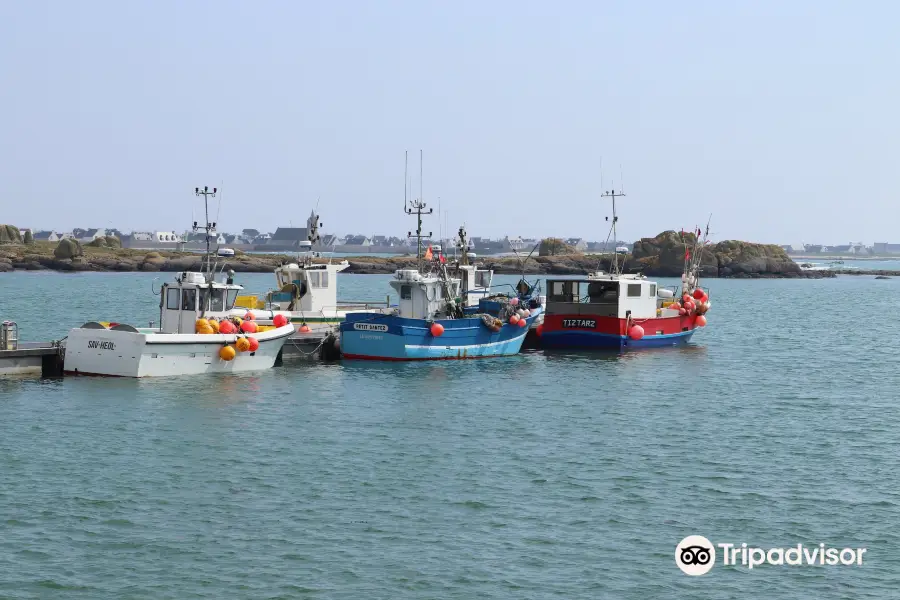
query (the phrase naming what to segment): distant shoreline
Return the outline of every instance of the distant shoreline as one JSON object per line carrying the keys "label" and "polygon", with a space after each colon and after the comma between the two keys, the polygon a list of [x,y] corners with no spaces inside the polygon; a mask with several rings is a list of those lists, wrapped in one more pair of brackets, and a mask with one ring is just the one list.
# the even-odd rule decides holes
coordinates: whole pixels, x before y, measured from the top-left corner
{"label": "distant shoreline", "polygon": [[865,261],[892,261],[890,260],[900,261],[900,256],[895,255],[879,256],[852,256],[830,255],[796,255],[790,254],[789,257],[795,261],[800,260],[806,261],[811,260],[842,260]]}

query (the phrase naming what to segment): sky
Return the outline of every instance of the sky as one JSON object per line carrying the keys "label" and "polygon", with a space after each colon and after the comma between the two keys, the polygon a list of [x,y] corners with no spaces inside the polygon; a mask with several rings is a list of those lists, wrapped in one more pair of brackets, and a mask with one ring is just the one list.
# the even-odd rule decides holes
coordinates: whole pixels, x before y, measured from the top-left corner
{"label": "sky", "polygon": [[603,190],[625,191],[618,203],[619,239],[629,240],[706,223],[711,216],[712,238],[778,243],[900,242],[897,172],[900,165],[900,3],[813,0],[607,1],[431,1],[356,0],[345,2],[197,0],[55,1],[0,2],[0,222],[39,229],[106,228],[183,231],[204,207],[192,190],[205,185],[220,188],[219,230],[300,226],[317,204],[325,233],[405,234],[416,221],[403,213],[404,153],[408,150],[412,197],[419,197],[419,150],[424,151],[422,193],[435,214],[425,219],[425,231],[451,233],[464,223],[470,236],[568,236],[605,241],[612,207]]}

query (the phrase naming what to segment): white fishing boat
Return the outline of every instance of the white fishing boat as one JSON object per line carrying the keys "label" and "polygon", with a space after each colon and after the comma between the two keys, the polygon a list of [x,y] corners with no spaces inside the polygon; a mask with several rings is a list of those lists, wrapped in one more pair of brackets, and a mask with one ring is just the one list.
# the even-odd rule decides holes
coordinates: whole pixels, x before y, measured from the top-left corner
{"label": "white fishing boat", "polygon": [[[130,377],[150,377],[264,370],[273,367],[280,356],[285,343],[294,332],[292,325],[263,327],[251,322],[245,323],[230,317],[236,298],[243,287],[232,282],[230,275],[227,282],[215,282],[216,266],[209,248],[209,237],[215,234],[214,224],[206,222],[207,247],[204,272],[183,272],[171,283],[163,284],[160,290],[160,328],[139,328],[126,324],[99,322],[89,322],[70,331],[65,342],[64,370],[67,374]],[[194,192],[205,197],[216,193],[198,189]]]}
{"label": "white fishing boat", "polygon": [[390,309],[389,297],[384,301],[338,301],[337,296],[337,274],[350,267],[348,261],[317,263],[314,259],[322,258],[320,254],[312,251],[312,244],[319,241],[319,217],[314,212],[308,221],[308,240],[300,241],[300,250],[295,261],[283,264],[275,269],[276,288],[267,292],[263,298],[251,295],[239,296],[229,315],[241,317],[249,315],[259,323],[274,323],[284,319],[293,325],[296,333],[294,339],[309,337],[320,338],[335,331],[349,312],[387,313]]}

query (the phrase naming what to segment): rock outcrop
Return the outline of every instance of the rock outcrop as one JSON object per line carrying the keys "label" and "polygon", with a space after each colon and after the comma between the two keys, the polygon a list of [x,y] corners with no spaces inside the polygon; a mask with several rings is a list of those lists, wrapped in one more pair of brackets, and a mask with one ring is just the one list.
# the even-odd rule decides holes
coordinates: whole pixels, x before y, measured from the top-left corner
{"label": "rock outcrop", "polygon": [[[706,246],[703,250],[700,266],[700,274],[704,277],[831,277],[827,273],[816,275],[809,274],[801,269],[780,246],[729,240]],[[683,271],[686,247],[692,246],[696,240],[693,233],[680,234],[673,231],[666,231],[653,238],[643,238],[635,243],[632,256],[635,262],[631,267],[652,276],[679,277]]]}
{"label": "rock outcrop", "polygon": [[17,227],[10,225],[0,225],[0,244],[23,244],[23,239],[21,233]]}
{"label": "rock outcrop", "polygon": [[105,236],[103,237],[99,237],[93,240],[86,245],[92,247],[117,248],[121,248],[122,246],[121,240],[115,236]]}
{"label": "rock outcrop", "polygon": [[60,240],[54,252],[54,256],[58,259],[73,259],[84,254],[84,251],[79,241],[69,238],[65,238]]}

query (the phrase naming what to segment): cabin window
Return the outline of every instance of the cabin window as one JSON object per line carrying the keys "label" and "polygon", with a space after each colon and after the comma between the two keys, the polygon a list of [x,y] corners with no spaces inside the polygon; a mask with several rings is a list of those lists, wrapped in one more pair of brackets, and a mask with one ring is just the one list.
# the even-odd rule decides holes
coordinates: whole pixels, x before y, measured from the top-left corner
{"label": "cabin window", "polygon": [[627,293],[627,297],[640,297],[641,293],[641,284],[628,284]]}
{"label": "cabin window", "polygon": [[575,281],[555,281],[550,284],[551,299],[558,302],[576,303],[580,301],[579,293],[580,287],[579,282]]}
{"label": "cabin window", "polygon": [[400,290],[400,294],[401,300],[411,300],[411,286],[407,285],[403,285]]}
{"label": "cabin window", "polygon": [[226,305],[225,310],[232,310],[236,301],[239,289],[227,289]]}
{"label": "cabin window", "polygon": [[209,290],[205,288],[199,288],[199,310],[203,311],[208,310],[209,304]]}
{"label": "cabin window", "polygon": [[320,272],[309,272],[307,275],[310,283],[310,287],[317,288],[321,287]]}
{"label": "cabin window", "polygon": [[486,288],[490,286],[491,279],[489,271],[482,271],[480,272],[476,272],[475,280],[478,287],[484,287]]}
{"label": "cabin window", "polygon": [[196,289],[191,288],[182,290],[182,310],[196,310]]}
{"label": "cabin window", "polygon": [[320,274],[321,282],[321,287],[324,288],[328,288],[329,284],[328,272],[323,270]]}
{"label": "cabin window", "polygon": [[167,298],[166,303],[167,302],[166,306],[168,310],[178,310],[179,308],[180,290],[176,288],[168,288],[166,298]]}
{"label": "cabin window", "polygon": [[209,310],[212,311],[220,312],[225,310],[225,290],[220,288],[215,288],[211,290]]}
{"label": "cabin window", "polygon": [[649,296],[654,298],[657,294],[657,288],[656,284],[650,284],[649,287]]}
{"label": "cabin window", "polygon": [[618,298],[618,282],[595,282],[588,283],[588,297],[590,303],[605,303],[616,302]]}

